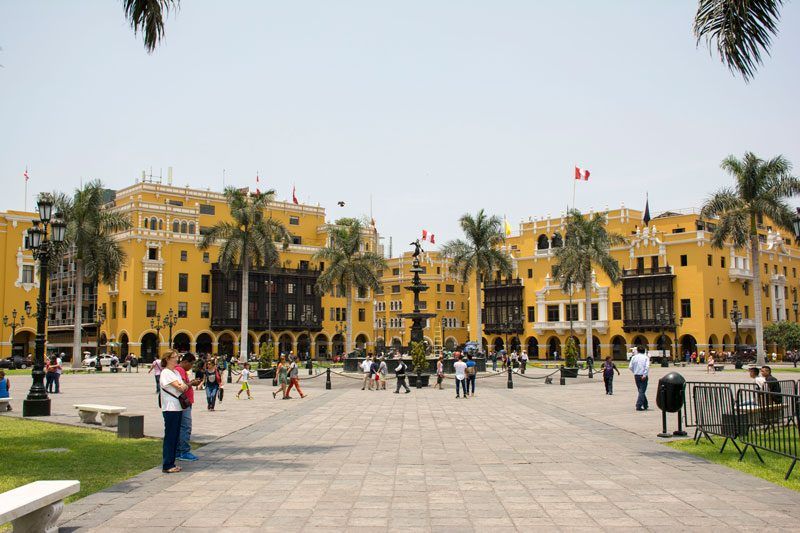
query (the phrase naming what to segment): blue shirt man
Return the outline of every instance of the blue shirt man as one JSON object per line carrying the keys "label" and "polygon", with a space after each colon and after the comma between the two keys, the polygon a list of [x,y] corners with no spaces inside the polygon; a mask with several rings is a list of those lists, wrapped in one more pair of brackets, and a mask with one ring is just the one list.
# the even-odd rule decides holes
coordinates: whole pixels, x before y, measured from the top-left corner
{"label": "blue shirt man", "polygon": [[646,411],[649,407],[646,393],[649,370],[649,357],[645,352],[645,348],[640,345],[637,349],[638,353],[633,356],[630,361],[629,366],[630,371],[634,374],[635,381],[638,393],[636,404],[636,411]]}

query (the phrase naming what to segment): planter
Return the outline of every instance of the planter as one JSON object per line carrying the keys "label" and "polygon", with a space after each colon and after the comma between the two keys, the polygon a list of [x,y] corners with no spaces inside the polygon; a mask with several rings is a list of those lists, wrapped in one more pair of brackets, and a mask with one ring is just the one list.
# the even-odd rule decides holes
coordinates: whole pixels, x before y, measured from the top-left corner
{"label": "planter", "polygon": [[271,379],[275,378],[275,374],[276,370],[275,368],[268,368],[266,369],[257,369],[257,374],[259,379]]}
{"label": "planter", "polygon": [[[413,388],[417,386],[417,374],[413,373],[407,374],[409,382],[409,386]],[[423,374],[419,376],[421,383],[421,387],[428,387],[429,385],[430,374]]]}
{"label": "planter", "polygon": [[661,362],[661,367],[669,367],[669,359],[666,357],[662,357]]}
{"label": "planter", "polygon": [[566,378],[578,378],[578,367],[560,367],[561,377]]}

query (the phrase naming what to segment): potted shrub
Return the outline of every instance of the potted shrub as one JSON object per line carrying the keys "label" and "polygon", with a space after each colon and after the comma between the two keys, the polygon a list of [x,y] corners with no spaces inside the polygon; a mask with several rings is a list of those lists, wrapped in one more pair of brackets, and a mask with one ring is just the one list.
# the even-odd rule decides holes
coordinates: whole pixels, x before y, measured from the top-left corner
{"label": "potted shrub", "polygon": [[577,361],[578,349],[577,344],[574,338],[570,337],[566,341],[564,353],[565,359],[565,365],[560,368],[561,376],[566,378],[569,377],[576,378],[578,374]]}
{"label": "potted shrub", "polygon": [[272,365],[275,351],[275,347],[271,342],[261,344],[259,356],[257,374],[259,379],[273,379],[275,376],[275,369]]}
{"label": "potted shrub", "polygon": [[425,344],[422,342],[411,342],[411,360],[413,371],[409,376],[409,384],[413,387],[428,387],[430,377]]}

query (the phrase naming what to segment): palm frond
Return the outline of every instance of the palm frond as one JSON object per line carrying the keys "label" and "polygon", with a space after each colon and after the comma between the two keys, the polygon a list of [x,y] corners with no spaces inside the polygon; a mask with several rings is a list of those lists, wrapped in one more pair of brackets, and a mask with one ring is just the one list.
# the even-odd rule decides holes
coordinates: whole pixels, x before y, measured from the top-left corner
{"label": "palm frond", "polygon": [[147,52],[152,53],[158,44],[163,40],[165,32],[164,21],[170,10],[179,8],[179,0],[123,0],[123,5],[126,18],[129,22],[135,34],[142,32],[144,36],[144,44]]}

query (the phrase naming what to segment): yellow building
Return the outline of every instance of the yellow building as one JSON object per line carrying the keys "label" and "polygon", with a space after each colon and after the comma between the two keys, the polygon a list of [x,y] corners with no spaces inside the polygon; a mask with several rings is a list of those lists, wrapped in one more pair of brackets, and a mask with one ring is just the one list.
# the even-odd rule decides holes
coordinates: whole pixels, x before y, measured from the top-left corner
{"label": "yellow building", "polygon": [[[586,310],[583,288],[576,289],[572,295],[565,293],[553,277],[554,249],[562,244],[566,221],[564,217],[533,219],[520,223],[518,233],[508,238],[506,246],[513,259],[515,275],[511,280],[494,280],[484,285],[484,344],[493,349],[520,346],[533,358],[552,358],[554,353],[560,354],[571,328],[585,356],[585,317],[592,312],[595,358],[611,355],[622,360],[630,347],[642,345],[651,350],[662,350],[661,327],[657,314],[661,308],[676,316],[667,327],[663,348],[670,353],[677,346],[679,355],[694,351],[734,351],[736,327],[730,316],[735,306],[741,313],[739,345],[755,345],[753,290],[762,290],[764,326],[779,320],[798,320],[796,309],[800,255],[794,236],[774,229],[768,220],[759,224],[761,288],[752,287],[752,266],[748,251],[731,248],[712,249],[711,232],[715,222],[701,219],[698,210],[691,209],[664,213],[653,218],[647,227],[642,222],[642,212],[624,207],[607,212],[608,230],[626,236],[628,243],[611,250],[624,271],[623,280],[614,287],[602,272],[597,272],[592,295],[592,310]],[[516,325],[508,320],[515,307],[521,319]],[[469,295],[473,302],[476,296],[474,287]]]}
{"label": "yellow building", "polygon": [[[421,281],[428,286],[428,290],[420,294],[420,310],[437,314],[436,318],[426,320],[424,331],[425,340],[436,350],[443,347],[447,350],[453,350],[459,345],[467,341],[467,326],[468,310],[467,293],[461,281],[448,270],[449,263],[436,251],[424,253],[421,257],[420,265],[424,270],[420,275]],[[399,257],[387,259],[387,268],[381,277],[382,287],[375,297],[376,336],[379,348],[385,338],[387,347],[401,348],[409,345],[411,322],[399,316],[405,313],[411,312],[414,308],[413,293],[405,288],[411,283],[413,275],[410,271],[412,264],[412,252],[407,252]]]}
{"label": "yellow building", "polygon": [[[8,357],[12,354],[25,355],[34,353],[34,347],[36,318],[27,316],[25,308],[30,305],[32,313],[36,311],[36,301],[38,297],[39,275],[38,263],[34,260],[31,252],[24,249],[24,232],[32,226],[32,220],[39,217],[36,213],[20,211],[0,212],[0,252],[4,258],[0,270],[0,298],[3,321],[0,325],[2,332],[0,336],[0,358]],[[18,327],[10,327],[16,323]]]}

